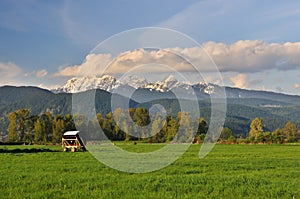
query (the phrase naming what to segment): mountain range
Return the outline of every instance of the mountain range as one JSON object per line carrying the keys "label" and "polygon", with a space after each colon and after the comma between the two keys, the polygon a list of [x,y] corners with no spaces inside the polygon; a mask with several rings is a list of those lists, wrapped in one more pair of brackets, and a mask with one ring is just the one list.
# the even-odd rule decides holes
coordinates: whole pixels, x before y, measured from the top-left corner
{"label": "mountain range", "polygon": [[207,83],[200,82],[195,84],[188,82],[181,82],[177,80],[174,76],[170,75],[164,81],[159,81],[151,82],[144,78],[133,75],[127,76],[119,80],[112,76],[108,75],[104,75],[100,77],[75,77],[67,81],[65,85],[52,90],[52,92],[57,93],[76,93],[85,91],[93,89],[98,89],[105,90],[109,92],[113,92],[121,87],[128,87],[128,89],[148,89],[151,91],[157,91],[162,93],[167,92],[171,90],[178,89],[189,90],[192,88],[198,88],[205,94],[212,94],[214,91],[214,86]]}
{"label": "mountain range", "polygon": [[[200,82],[195,84],[177,81],[175,77],[170,76],[163,81],[150,82],[144,78],[133,76],[128,76],[120,80],[108,75],[100,77],[79,77],[68,80],[65,85],[53,90],[48,90],[35,87],[22,87],[6,86],[0,87],[0,131],[5,133],[8,125],[7,115],[12,111],[22,108],[27,108],[31,110],[31,113],[36,115],[46,111],[50,111],[54,114],[64,114],[71,113],[72,107],[72,95],[84,95],[89,92],[96,90],[95,103],[96,111],[105,114],[111,111],[111,100],[112,94],[117,93],[121,102],[129,102],[129,107],[136,107],[140,106],[149,107],[153,104],[159,103],[164,106],[168,113],[176,115],[180,108],[177,99],[190,100],[189,95],[197,96],[198,102],[202,116],[209,121],[210,115],[210,96],[218,96],[223,87],[213,84]],[[282,128],[287,121],[294,121],[300,128],[300,96],[263,91],[246,90],[238,88],[224,87],[226,95],[227,107],[225,126],[231,128],[236,135],[244,135],[248,133],[251,120],[256,117],[261,117],[265,125],[265,130],[273,131],[277,128]]]}

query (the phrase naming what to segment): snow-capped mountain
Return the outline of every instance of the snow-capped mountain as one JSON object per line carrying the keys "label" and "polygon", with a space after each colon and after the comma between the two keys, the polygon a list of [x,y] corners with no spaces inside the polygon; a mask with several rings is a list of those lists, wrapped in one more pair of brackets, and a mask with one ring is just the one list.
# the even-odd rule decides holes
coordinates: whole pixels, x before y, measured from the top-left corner
{"label": "snow-capped mountain", "polygon": [[51,91],[58,93],[62,93],[60,92],[71,93],[76,93],[85,91],[93,89],[100,89],[105,90],[109,92],[113,91],[121,86],[127,86],[131,87],[135,89],[139,89],[143,88],[160,92],[166,92],[177,89],[184,90],[197,90],[203,93],[208,94],[212,94],[214,91],[214,86],[210,85],[211,84],[201,82],[196,84],[193,84],[189,82],[182,82],[178,81],[175,77],[171,75],[162,81],[150,82],[145,78],[134,75],[127,76],[123,78],[117,79],[114,77],[109,75],[105,75],[101,77],[75,77],[67,81],[66,84]]}
{"label": "snow-capped mountain", "polygon": [[142,77],[139,77],[135,75],[128,75],[130,76],[125,76],[125,77],[120,79],[119,81],[122,82],[123,85],[128,85],[136,89],[140,88],[144,88],[145,86],[149,84],[148,80]]}
{"label": "snow-capped mountain", "polygon": [[67,93],[76,93],[85,91],[93,89],[101,89],[110,92],[117,88],[121,85],[119,81],[117,81],[114,77],[107,75],[105,75],[100,78],[96,77],[75,77],[67,81],[65,85],[61,87],[59,87],[53,90],[53,92],[58,93],[64,92]]}

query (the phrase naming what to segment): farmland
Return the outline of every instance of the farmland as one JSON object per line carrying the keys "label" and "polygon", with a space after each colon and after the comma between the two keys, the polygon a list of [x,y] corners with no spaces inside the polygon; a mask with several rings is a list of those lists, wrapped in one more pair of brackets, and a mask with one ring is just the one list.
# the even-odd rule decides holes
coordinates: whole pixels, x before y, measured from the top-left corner
{"label": "farmland", "polygon": [[[89,152],[62,153],[60,146],[0,146],[0,183],[1,187],[0,191],[1,197],[10,198],[300,198],[300,145],[217,145],[210,154],[203,159],[198,159],[199,145],[192,145],[186,153],[175,162],[163,169],[149,173],[141,174],[130,174],[114,170],[97,161]],[[159,149],[164,144],[136,144],[119,142],[117,145],[129,151],[143,152]]]}

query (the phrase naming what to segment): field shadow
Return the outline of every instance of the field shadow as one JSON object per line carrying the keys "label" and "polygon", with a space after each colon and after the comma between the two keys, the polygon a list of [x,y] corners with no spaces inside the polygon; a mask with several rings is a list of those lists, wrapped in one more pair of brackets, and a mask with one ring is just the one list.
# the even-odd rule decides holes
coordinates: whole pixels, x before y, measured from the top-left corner
{"label": "field shadow", "polygon": [[49,152],[62,152],[58,150],[52,150],[47,148],[43,149],[42,148],[38,149],[37,148],[25,149],[2,149],[4,148],[0,149],[0,153],[34,153]]}

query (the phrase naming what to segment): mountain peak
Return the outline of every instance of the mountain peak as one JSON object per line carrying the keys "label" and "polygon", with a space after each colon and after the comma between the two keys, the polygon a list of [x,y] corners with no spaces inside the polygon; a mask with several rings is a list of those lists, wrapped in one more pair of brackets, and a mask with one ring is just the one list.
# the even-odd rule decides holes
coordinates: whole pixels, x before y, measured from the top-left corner
{"label": "mountain peak", "polygon": [[[120,86],[128,86],[132,87],[136,89],[141,88],[145,88],[151,90],[155,90],[161,92],[166,92],[175,89],[191,90],[192,84],[188,82],[181,82],[176,79],[173,75],[168,76],[164,81],[150,82],[146,79],[144,77],[140,77],[136,75],[129,75],[122,77],[118,79],[110,75],[104,75],[100,77],[74,77],[67,81],[65,85],[56,89],[52,90],[53,92],[58,93],[64,92],[67,93],[76,93],[85,91],[93,89],[101,89],[106,91],[111,92],[116,89]],[[206,92],[206,84],[201,85],[203,91],[207,94],[211,94],[211,92]]]}
{"label": "mountain peak", "polygon": [[126,85],[126,84],[136,89],[138,88],[142,88],[149,83],[145,78],[137,76],[138,75],[127,75],[129,76],[122,77],[119,81]]}
{"label": "mountain peak", "polygon": [[[108,79],[113,80],[116,78],[110,75],[106,74],[100,77],[102,79]],[[98,77],[93,77],[96,78]]]}

